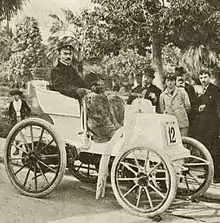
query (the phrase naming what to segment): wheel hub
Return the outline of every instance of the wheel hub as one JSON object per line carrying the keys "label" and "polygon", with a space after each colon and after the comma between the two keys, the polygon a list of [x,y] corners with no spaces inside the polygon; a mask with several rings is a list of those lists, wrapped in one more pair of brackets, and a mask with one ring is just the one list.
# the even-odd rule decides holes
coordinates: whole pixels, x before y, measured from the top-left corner
{"label": "wheel hub", "polygon": [[137,175],[138,179],[138,181],[137,181],[140,187],[141,186],[147,186],[149,181],[149,179],[147,175],[148,174],[140,173],[138,177]]}

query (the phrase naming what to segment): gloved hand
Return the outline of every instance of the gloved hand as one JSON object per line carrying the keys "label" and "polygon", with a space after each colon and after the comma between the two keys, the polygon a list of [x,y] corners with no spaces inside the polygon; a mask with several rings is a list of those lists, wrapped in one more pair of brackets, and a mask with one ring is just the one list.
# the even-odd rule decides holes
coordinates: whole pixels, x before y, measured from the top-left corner
{"label": "gloved hand", "polygon": [[76,90],[77,94],[81,97],[79,98],[82,98],[87,94],[91,92],[89,89],[83,88],[79,88]]}
{"label": "gloved hand", "polygon": [[105,92],[104,87],[100,85],[93,85],[91,89],[94,93],[98,94],[103,93]]}

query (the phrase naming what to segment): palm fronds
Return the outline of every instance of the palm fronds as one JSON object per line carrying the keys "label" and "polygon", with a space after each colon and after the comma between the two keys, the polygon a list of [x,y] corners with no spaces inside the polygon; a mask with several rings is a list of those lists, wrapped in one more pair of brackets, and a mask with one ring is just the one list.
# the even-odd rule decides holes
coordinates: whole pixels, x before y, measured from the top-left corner
{"label": "palm fronds", "polygon": [[1,20],[5,19],[10,20],[13,15],[18,11],[22,9],[23,4],[29,0],[0,0],[0,20]]}
{"label": "palm fronds", "polygon": [[216,53],[217,52],[215,52],[209,48],[202,45],[198,46],[191,46],[187,49],[183,55],[182,59],[182,63],[191,71],[194,73],[198,73],[200,70],[208,68],[212,68],[212,67],[217,65],[218,63],[218,57]]}

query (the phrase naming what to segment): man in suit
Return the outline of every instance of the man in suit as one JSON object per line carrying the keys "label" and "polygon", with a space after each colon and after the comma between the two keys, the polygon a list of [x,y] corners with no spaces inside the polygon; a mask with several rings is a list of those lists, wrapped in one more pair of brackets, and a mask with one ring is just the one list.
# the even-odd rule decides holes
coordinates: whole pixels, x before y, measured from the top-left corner
{"label": "man in suit", "polygon": [[188,115],[189,122],[189,126],[188,135],[193,137],[194,135],[193,131],[193,127],[195,123],[196,107],[196,95],[195,90],[193,86],[187,83],[186,84],[185,77],[185,72],[183,67],[176,67],[175,70],[176,78],[177,76],[176,83],[177,87],[181,87],[184,88],[187,93],[188,94],[191,106],[191,110]]}
{"label": "man in suit", "polygon": [[64,95],[80,100],[85,94],[89,92],[87,84],[86,84],[71,64],[71,63],[73,59],[74,48],[70,45],[63,45],[58,47],[59,56],[57,65],[51,71],[50,77],[53,89],[59,92]]}
{"label": "man in suit", "polygon": [[212,156],[214,163],[215,168],[214,181],[216,182],[220,182],[220,173],[219,169],[220,165],[219,160],[220,162],[219,131],[219,117],[218,112],[220,100],[220,92],[217,86],[213,85],[210,81],[210,73],[207,71],[200,71],[199,78],[203,88],[203,90],[199,96],[198,94],[198,101],[196,109],[197,112],[195,134],[196,132],[195,138],[196,138],[205,145],[210,152]]}
{"label": "man in suit", "polygon": [[133,100],[138,97],[134,95],[132,95],[132,93],[135,93],[142,94],[143,98],[150,100],[153,106],[156,106],[156,111],[159,112],[159,99],[161,92],[161,91],[159,88],[152,84],[153,80],[155,77],[154,73],[155,73],[154,69],[150,68],[146,68],[144,71],[142,78],[142,83],[133,89],[132,88],[131,94],[129,97],[127,101],[127,104],[132,104]]}

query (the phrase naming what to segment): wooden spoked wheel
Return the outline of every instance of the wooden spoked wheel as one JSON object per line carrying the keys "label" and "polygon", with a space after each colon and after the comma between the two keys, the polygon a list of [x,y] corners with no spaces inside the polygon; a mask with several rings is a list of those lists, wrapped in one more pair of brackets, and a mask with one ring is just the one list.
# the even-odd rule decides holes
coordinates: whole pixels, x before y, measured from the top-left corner
{"label": "wooden spoked wheel", "polygon": [[19,123],[12,129],[7,138],[5,146],[4,162],[6,171],[10,180],[17,190],[22,194],[33,197],[41,197],[46,195],[53,191],[57,187],[64,175],[66,166],[66,153],[64,145],[52,128],[51,124],[40,119],[30,118]]}
{"label": "wooden spoked wheel", "polygon": [[111,179],[113,191],[116,198],[121,206],[133,214],[144,217],[151,217],[162,214],[171,204],[176,194],[177,185],[176,182],[176,175],[173,167],[166,155],[151,149],[144,147],[140,147],[136,148],[132,148],[116,157],[114,161],[111,173]]}
{"label": "wooden spoked wheel", "polygon": [[203,144],[196,140],[192,138],[188,137],[183,137],[182,140],[184,147],[190,151],[190,156],[183,159],[183,166],[182,164],[183,170],[181,174],[180,181],[178,185],[178,189],[177,194],[181,196],[184,196],[199,197],[203,195],[210,185],[212,181],[214,174],[214,166],[212,158],[209,152]]}

